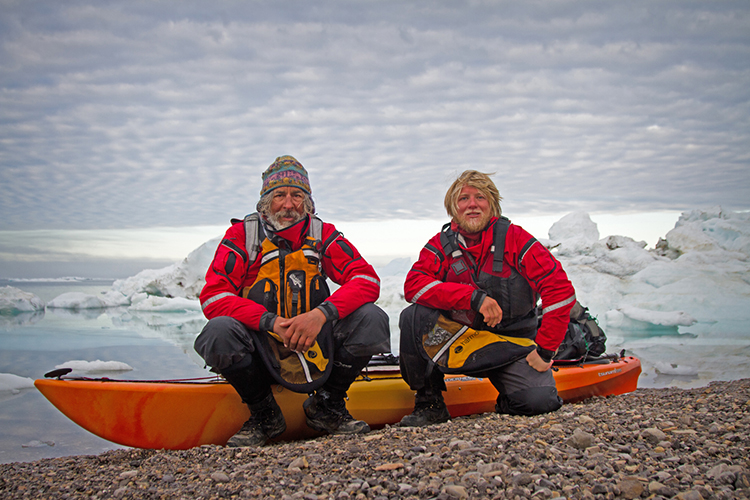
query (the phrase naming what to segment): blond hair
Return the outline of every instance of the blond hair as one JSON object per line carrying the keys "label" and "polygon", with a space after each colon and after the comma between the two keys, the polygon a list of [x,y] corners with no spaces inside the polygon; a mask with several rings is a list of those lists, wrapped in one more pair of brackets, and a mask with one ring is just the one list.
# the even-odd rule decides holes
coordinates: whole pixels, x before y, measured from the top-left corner
{"label": "blond hair", "polygon": [[494,183],[490,178],[490,174],[480,172],[473,170],[466,170],[455,180],[448,190],[445,196],[444,203],[447,213],[453,220],[457,213],[457,204],[460,193],[464,186],[468,186],[476,188],[479,192],[483,194],[490,204],[491,216],[500,218],[501,212],[500,202],[502,199],[497,188]]}

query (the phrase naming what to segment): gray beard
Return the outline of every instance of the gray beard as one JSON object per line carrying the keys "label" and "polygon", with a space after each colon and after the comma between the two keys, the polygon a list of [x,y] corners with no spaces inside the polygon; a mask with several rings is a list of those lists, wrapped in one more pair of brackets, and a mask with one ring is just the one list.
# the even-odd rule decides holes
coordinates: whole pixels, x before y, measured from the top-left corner
{"label": "gray beard", "polygon": [[[276,231],[284,229],[300,221],[304,216],[293,210],[280,210],[274,214],[267,215],[267,220]],[[289,216],[294,217],[294,221],[285,221],[280,218],[284,216]]]}

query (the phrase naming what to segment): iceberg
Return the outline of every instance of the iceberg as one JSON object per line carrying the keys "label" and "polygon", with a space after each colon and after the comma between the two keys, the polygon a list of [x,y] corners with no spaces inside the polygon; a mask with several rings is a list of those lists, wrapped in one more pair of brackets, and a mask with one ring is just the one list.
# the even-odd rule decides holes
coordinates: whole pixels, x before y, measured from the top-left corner
{"label": "iceberg", "polygon": [[55,366],[56,369],[69,368],[76,372],[94,373],[107,372],[118,372],[133,371],[132,367],[126,363],[117,361],[105,361],[97,360],[93,361],[79,360],[72,360]]}
{"label": "iceberg", "polygon": [[90,309],[97,309],[130,305],[130,300],[120,292],[113,290],[109,290],[106,294],[98,295],[94,295],[77,292],[67,292],[56,297],[47,304],[47,308],[53,308],[77,310]]}
{"label": "iceberg", "polygon": [[15,315],[23,313],[32,313],[36,311],[43,311],[45,308],[45,302],[32,293],[25,292],[17,288],[10,286],[0,287],[0,314],[5,315]]}
{"label": "iceberg", "polygon": [[113,282],[112,289],[121,293],[128,298],[140,293],[144,293],[148,295],[168,298],[179,297],[190,299],[197,299],[205,282],[205,274],[221,238],[213,238],[193,251],[182,261],[158,270],[145,270],[131,277]]}

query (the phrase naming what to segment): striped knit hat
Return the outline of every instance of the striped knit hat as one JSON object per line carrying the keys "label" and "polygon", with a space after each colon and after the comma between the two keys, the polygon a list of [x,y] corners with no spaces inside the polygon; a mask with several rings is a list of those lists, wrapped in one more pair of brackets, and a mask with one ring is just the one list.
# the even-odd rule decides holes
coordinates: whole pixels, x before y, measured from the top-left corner
{"label": "striped knit hat", "polygon": [[260,193],[261,198],[267,193],[277,188],[287,186],[295,187],[300,189],[311,196],[311,189],[307,172],[303,166],[293,156],[281,156],[274,161],[262,175],[262,187]]}

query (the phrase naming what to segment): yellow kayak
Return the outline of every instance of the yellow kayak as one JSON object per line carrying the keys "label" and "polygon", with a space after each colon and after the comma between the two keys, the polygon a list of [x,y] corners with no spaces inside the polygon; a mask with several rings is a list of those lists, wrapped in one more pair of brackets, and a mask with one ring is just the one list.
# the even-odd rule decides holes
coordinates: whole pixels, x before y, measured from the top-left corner
{"label": "yellow kayak", "polygon": [[[36,387],[60,411],[83,428],[102,438],[125,446],[154,449],[186,449],[205,444],[224,445],[249,417],[249,411],[229,384],[217,378],[207,381],[128,381],[58,378],[35,380]],[[374,429],[396,423],[413,409],[414,393],[402,379],[397,366],[368,367],[348,391],[347,407],[354,418],[365,421]],[[554,374],[559,394],[565,402],[575,402],[589,397],[622,394],[636,390],[641,367],[638,358],[614,356],[597,362],[555,367]],[[493,411],[497,392],[487,379],[458,375],[445,375],[447,391],[444,395],[451,417],[456,417]],[[285,416],[288,429],[277,440],[292,440],[321,435],[306,425],[302,404],[307,396],[274,385],[274,395]]]}

